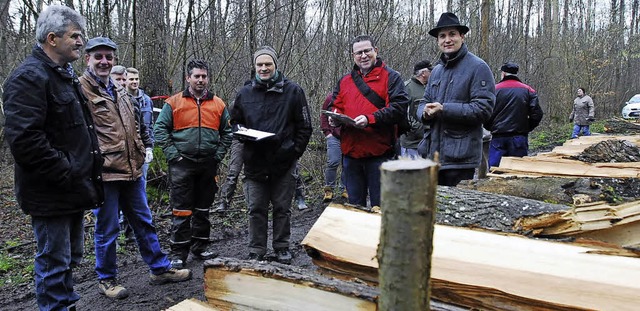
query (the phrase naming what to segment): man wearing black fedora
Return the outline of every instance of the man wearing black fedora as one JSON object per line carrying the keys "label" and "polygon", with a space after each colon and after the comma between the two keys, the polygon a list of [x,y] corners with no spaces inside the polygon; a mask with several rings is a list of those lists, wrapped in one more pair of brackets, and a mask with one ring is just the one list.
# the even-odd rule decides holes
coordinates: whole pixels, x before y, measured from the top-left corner
{"label": "man wearing black fedora", "polygon": [[441,52],[440,61],[433,70],[425,90],[425,101],[418,106],[417,115],[430,129],[430,135],[425,135],[418,148],[421,156],[432,158],[437,151],[439,153],[440,169],[438,177],[438,185],[455,186],[462,180],[473,179],[475,168],[479,166],[482,158],[482,126],[491,116],[495,100],[495,82],[489,66],[480,58],[468,51],[464,40],[469,28],[461,24],[455,14],[447,12],[441,15],[436,27],[430,30],[429,34],[437,39],[438,48]]}

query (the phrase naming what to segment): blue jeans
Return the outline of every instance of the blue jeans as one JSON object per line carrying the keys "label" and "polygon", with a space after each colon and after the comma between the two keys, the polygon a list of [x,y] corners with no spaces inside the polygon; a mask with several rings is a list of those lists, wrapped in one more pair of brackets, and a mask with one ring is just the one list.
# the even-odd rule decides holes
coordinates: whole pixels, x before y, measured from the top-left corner
{"label": "blue jeans", "polygon": [[75,214],[50,217],[32,217],[32,225],[37,245],[37,251],[34,264],[36,295],[36,299],[40,310],[67,310],[67,308],[81,298],[73,289],[74,284],[72,276],[72,269],[80,263],[83,255],[83,241],[84,237],[83,224],[83,213],[79,212]]}
{"label": "blue jeans", "polygon": [[574,126],[571,138],[577,138],[582,131],[582,136],[590,136],[591,134],[589,125],[582,125],[574,124]]}
{"label": "blue jeans", "polygon": [[419,153],[417,149],[401,147],[400,151],[400,155],[403,157],[413,159],[420,159],[422,158]]}
{"label": "blue jeans", "polygon": [[139,178],[134,181],[116,181],[104,182],[105,200],[103,207],[92,210],[96,218],[94,239],[96,260],[95,270],[100,280],[113,278],[117,277],[117,270],[116,243],[119,233],[118,209],[119,205],[133,230],[141,256],[153,274],[160,274],[171,268],[168,258],[161,250],[155,227],[152,222],[152,216],[147,203],[144,178]]}
{"label": "blue jeans", "polygon": [[296,162],[281,177],[272,180],[268,182],[258,181],[247,178],[244,179],[244,184],[245,198],[249,212],[249,252],[261,255],[265,255],[267,249],[268,231],[269,209],[270,203],[272,206],[272,228],[273,232],[272,237],[272,246],[274,250],[278,249],[289,248],[290,244],[290,233],[291,203],[294,195],[296,182],[294,174],[295,172]]}
{"label": "blue jeans", "polygon": [[376,157],[370,157],[357,159],[345,155],[343,159],[343,169],[345,173],[345,185],[347,190],[349,203],[367,207],[367,192],[371,206],[380,206],[380,175],[380,167],[382,163],[390,159],[390,157],[385,155]]}
{"label": "blue jeans", "polygon": [[495,167],[499,166],[502,157],[505,156],[519,157],[523,157],[528,155],[528,137],[524,135],[518,135],[514,136],[493,137],[490,143],[489,154],[489,167]]}
{"label": "blue jeans", "polygon": [[[332,188],[335,188],[337,184],[336,180],[337,178],[337,171],[342,161],[342,153],[340,145],[340,140],[332,135],[326,139],[327,155],[327,165],[325,169],[325,186],[328,186]],[[341,173],[341,182],[340,189],[345,183],[344,168]]]}

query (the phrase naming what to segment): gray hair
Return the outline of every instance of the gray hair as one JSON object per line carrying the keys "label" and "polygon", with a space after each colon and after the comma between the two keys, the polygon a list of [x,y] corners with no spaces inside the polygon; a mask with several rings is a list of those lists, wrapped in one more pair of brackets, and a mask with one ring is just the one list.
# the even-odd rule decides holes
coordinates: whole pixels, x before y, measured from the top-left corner
{"label": "gray hair", "polygon": [[48,33],[53,32],[56,36],[61,37],[65,34],[70,26],[78,27],[84,34],[86,30],[86,21],[84,17],[74,10],[66,6],[60,5],[51,5],[41,12],[37,20],[36,27],[36,40],[40,43],[44,43]]}
{"label": "gray hair", "polygon": [[127,70],[124,66],[120,65],[117,65],[112,67],[110,74],[114,74],[121,75],[126,74]]}

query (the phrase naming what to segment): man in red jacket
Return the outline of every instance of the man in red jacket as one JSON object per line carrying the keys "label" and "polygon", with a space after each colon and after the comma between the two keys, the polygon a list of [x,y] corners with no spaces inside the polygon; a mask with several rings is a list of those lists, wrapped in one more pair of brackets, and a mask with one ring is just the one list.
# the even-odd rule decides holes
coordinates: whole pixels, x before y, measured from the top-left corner
{"label": "man in red jacket", "polygon": [[409,100],[400,74],[389,67],[379,58],[375,40],[371,36],[359,35],[352,42],[352,51],[355,64],[351,73],[341,78],[333,93],[333,104],[331,110],[351,117],[356,122],[352,125],[340,124],[335,119],[329,118],[332,125],[341,126],[341,148],[343,156],[343,167],[349,203],[361,206],[367,206],[367,193],[369,196],[370,206],[380,206],[380,165],[385,161],[393,158],[395,154],[394,147],[397,134],[396,125],[405,118]]}

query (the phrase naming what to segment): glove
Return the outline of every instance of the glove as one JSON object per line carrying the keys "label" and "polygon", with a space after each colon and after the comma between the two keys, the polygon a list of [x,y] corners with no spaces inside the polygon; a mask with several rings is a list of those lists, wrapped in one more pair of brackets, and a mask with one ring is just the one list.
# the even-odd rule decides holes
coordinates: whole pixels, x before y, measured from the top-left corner
{"label": "glove", "polygon": [[595,118],[593,117],[588,117],[586,120],[590,122],[594,122],[595,120]]}
{"label": "glove", "polygon": [[145,151],[145,163],[150,163],[153,159],[153,149],[151,148],[146,148]]}

